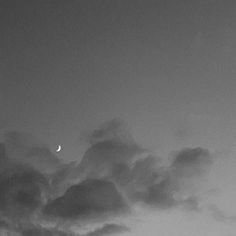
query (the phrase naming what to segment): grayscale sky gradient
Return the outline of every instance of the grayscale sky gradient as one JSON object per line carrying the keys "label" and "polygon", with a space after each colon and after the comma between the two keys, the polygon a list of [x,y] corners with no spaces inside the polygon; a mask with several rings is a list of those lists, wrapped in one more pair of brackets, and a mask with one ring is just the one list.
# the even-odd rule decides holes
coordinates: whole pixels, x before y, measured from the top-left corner
{"label": "grayscale sky gradient", "polygon": [[203,205],[199,211],[173,209],[164,210],[154,210],[152,206],[144,209],[138,205],[135,214],[127,218],[126,224],[130,231],[123,226],[118,229],[113,224],[95,234],[91,233],[87,236],[108,235],[113,230],[128,236],[181,236],[236,236],[235,174],[236,162],[236,2],[232,0],[74,0],[17,0],[0,0],[0,125],[1,139],[4,140],[4,133],[12,130],[31,133],[43,141],[54,156],[58,144],[63,145],[58,157],[67,163],[72,160],[80,161],[88,147],[88,138],[93,130],[115,118],[124,120],[135,141],[154,155],[168,161],[172,153],[183,149],[200,147],[209,151],[214,160],[212,167],[208,174],[208,181],[200,197]]}

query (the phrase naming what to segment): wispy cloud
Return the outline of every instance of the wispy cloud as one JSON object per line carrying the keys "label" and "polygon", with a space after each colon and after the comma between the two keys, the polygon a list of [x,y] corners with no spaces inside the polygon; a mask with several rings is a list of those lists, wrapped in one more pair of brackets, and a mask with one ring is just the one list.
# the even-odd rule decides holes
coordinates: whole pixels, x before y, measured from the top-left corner
{"label": "wispy cloud", "polygon": [[231,215],[220,209],[217,205],[213,204],[212,204],[207,207],[207,208],[210,213],[215,220],[222,222],[231,223],[235,223],[236,221],[236,215]]}

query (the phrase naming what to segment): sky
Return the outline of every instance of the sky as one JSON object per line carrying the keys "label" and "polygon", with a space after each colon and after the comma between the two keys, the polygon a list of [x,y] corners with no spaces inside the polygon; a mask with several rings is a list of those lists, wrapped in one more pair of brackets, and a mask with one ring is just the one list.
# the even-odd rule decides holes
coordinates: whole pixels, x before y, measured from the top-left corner
{"label": "sky", "polygon": [[[5,193],[0,197],[0,226],[23,235],[69,235],[67,231],[73,234],[93,236],[118,234],[128,236],[158,235],[167,236],[177,235],[236,236],[235,180],[236,156],[236,94],[236,4],[234,0],[88,0],[20,0],[0,0],[0,138],[0,158],[4,160],[0,174],[0,190]],[[27,192],[18,203],[13,195],[9,208],[2,207],[12,191],[16,194],[21,189]],[[22,212],[28,216],[35,216],[34,222],[29,218],[19,221]],[[113,222],[107,221],[106,214],[114,216]],[[66,222],[64,227],[56,227],[58,221]],[[84,204],[89,207],[89,211],[79,208]],[[70,199],[79,198],[78,202],[66,202]],[[17,182],[18,175],[23,175],[22,180]],[[58,145],[62,147],[61,152],[56,152]],[[8,186],[9,181],[14,183],[12,189]],[[38,199],[36,192],[40,192],[42,199]],[[104,197],[110,205],[103,205]],[[89,197],[97,194],[97,199]],[[102,220],[97,222],[102,213]],[[79,210],[72,213],[73,208]],[[81,192],[88,193],[82,196]]]}

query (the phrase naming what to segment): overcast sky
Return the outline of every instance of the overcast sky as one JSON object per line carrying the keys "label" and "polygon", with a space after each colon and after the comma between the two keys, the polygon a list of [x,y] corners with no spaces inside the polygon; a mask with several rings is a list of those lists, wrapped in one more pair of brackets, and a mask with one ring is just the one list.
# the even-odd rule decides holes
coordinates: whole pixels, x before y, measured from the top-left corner
{"label": "overcast sky", "polygon": [[[47,150],[55,159],[57,145],[61,145],[63,149],[56,156],[67,164],[72,160],[80,161],[91,155],[87,150],[97,153],[97,138],[104,140],[104,136],[120,140],[120,132],[126,146],[118,150],[117,158],[129,158],[133,160],[130,155],[143,155],[148,153],[165,161],[174,159],[167,168],[168,178],[183,178],[178,171],[185,173],[185,163],[179,168],[178,158],[185,150],[192,158],[206,157],[214,160],[209,165],[199,158],[193,166],[204,170],[191,185],[203,186],[204,190],[191,190],[191,197],[196,197],[201,209],[193,210],[179,209],[179,204],[184,205],[181,191],[181,201],[164,211],[152,206],[144,207],[133,200],[135,193],[126,193],[129,184],[120,186],[113,174],[109,181],[116,183],[121,192],[128,196],[132,195],[132,208],[137,210],[126,218],[125,226],[105,225],[97,232],[90,232],[87,236],[106,235],[114,231],[132,236],[170,236],[174,235],[189,236],[236,236],[236,208],[235,204],[236,132],[236,4],[234,0],[73,0],[20,0],[0,0],[0,126],[1,140],[7,144],[14,138],[16,134],[4,135],[10,131],[25,132],[30,133],[42,141],[26,146],[31,149],[45,144]],[[69,178],[82,180],[75,173],[83,167],[77,166]],[[133,137],[131,144],[123,136],[123,131]],[[94,161],[88,161],[88,166],[80,164],[85,168],[92,168]],[[16,155],[19,150],[13,150],[13,155],[8,147],[9,157]],[[99,177],[93,170],[87,177]],[[47,214],[53,214],[47,204]],[[152,200],[142,199],[147,205]],[[20,156],[25,155],[20,146]],[[170,181],[172,186],[179,185]],[[96,182],[90,186],[98,186]],[[110,164],[104,168],[111,168]],[[184,180],[183,186],[187,185]]]}

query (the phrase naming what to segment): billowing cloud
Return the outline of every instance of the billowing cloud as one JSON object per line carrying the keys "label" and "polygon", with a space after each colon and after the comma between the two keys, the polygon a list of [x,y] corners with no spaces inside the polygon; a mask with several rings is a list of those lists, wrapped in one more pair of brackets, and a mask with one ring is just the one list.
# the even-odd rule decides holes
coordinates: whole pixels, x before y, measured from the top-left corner
{"label": "billowing cloud", "polygon": [[68,219],[75,218],[86,219],[121,213],[127,211],[127,206],[123,198],[117,190],[114,183],[106,180],[91,180],[93,179],[84,181],[79,184],[71,186],[65,193],[63,196],[59,197],[48,203],[45,207],[44,212],[46,215]]}
{"label": "billowing cloud", "polygon": [[[200,147],[194,148],[185,148],[173,154],[172,160],[169,166],[162,166],[158,158],[148,153],[148,151],[140,146],[132,139],[130,134],[126,134],[127,129],[122,128],[122,122],[113,120],[91,133],[91,145],[85,153],[79,165],[72,172],[71,176],[76,176],[82,179],[91,178],[106,178],[116,183],[124,194],[127,196],[131,203],[142,202],[148,205],[163,209],[183,205],[192,209],[197,209],[198,205],[197,197],[193,195],[200,183],[199,179],[206,175],[212,163],[212,158],[209,151]],[[125,137],[123,140],[121,137]]]}
{"label": "billowing cloud", "polygon": [[99,129],[95,130],[89,137],[90,145],[84,154],[80,163],[73,168],[68,171],[64,170],[65,178],[61,182],[62,186],[66,186],[90,178],[96,179],[97,178],[106,178],[113,175],[113,171],[120,166],[130,166],[137,158],[145,153],[145,149],[139,145],[132,139],[130,134],[126,130],[123,126],[122,122],[116,120],[112,120],[112,121],[105,124]]}
{"label": "billowing cloud", "polygon": [[[109,139],[105,139],[101,141],[95,142],[91,145],[85,153],[80,163],[75,171],[76,173],[80,173],[80,175],[85,176],[91,178],[107,176],[115,165],[124,164],[129,164],[138,156],[136,155],[141,155],[145,150],[138,145],[132,140],[124,140],[117,138],[115,134],[113,136],[109,136]],[[104,135],[105,137],[105,131],[103,129]]]}
{"label": "billowing cloud", "polygon": [[[0,228],[17,233],[21,236],[35,235],[57,236],[95,236],[119,234],[129,231],[128,227],[116,223],[116,219],[121,216],[128,217],[137,204],[157,210],[172,209],[180,206],[188,209],[199,210],[199,200],[196,187],[200,186],[200,179],[206,175],[213,160],[209,151],[200,147],[194,148],[186,148],[173,153],[172,159],[168,165],[163,165],[159,158],[154,155],[148,150],[137,144],[128,131],[127,127],[119,120],[114,119],[92,132],[88,137],[88,148],[85,152],[80,162],[63,163],[46,145],[28,134],[16,132],[7,132],[4,143],[0,143]],[[99,224],[90,232],[84,233],[83,231],[75,233],[72,226],[82,222],[88,224]],[[219,212],[211,210],[213,216],[222,217]],[[62,225],[57,222],[64,222]]]}
{"label": "billowing cloud", "polygon": [[100,142],[93,145],[87,150],[79,166],[78,171],[81,170],[85,170],[88,177],[96,177],[100,172],[100,175],[107,175],[108,173],[106,172],[110,171],[113,166],[117,164],[127,163],[131,161],[134,157],[137,154],[141,151],[139,147],[136,145],[132,143],[124,143],[117,140],[109,140],[101,142]]}

